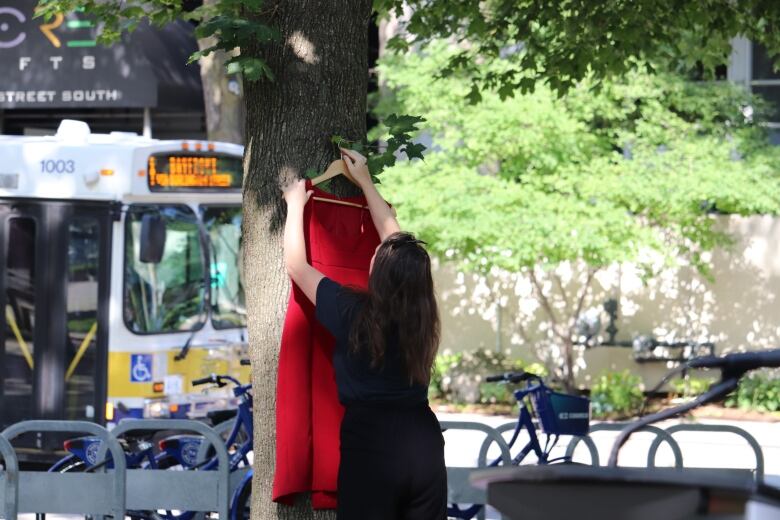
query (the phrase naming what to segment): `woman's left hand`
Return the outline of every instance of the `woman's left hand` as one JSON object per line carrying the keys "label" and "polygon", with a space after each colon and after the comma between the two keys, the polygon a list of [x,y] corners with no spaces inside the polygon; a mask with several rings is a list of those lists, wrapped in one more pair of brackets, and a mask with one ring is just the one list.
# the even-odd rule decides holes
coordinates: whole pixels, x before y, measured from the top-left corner
{"label": "woman's left hand", "polygon": [[288,184],[282,188],[284,198],[288,206],[303,207],[311,196],[313,192],[312,190],[306,191],[306,181],[303,179],[299,179]]}

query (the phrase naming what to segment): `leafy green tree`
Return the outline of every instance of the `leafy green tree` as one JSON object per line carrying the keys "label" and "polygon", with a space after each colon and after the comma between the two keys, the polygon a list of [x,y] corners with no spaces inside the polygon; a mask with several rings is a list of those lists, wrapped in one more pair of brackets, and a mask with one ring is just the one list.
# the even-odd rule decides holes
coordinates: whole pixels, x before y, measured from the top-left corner
{"label": "leafy green tree", "polygon": [[[312,169],[321,170],[336,156],[331,136],[338,135],[355,142],[365,137],[368,44],[367,29],[373,10],[384,11],[403,9],[403,0],[349,0],[314,2],[310,0],[224,0],[187,12],[184,0],[41,0],[42,15],[83,7],[104,22],[104,34],[109,40],[134,27],[145,17],[158,25],[183,16],[199,23],[198,38],[215,37],[214,48],[229,52],[228,71],[241,72],[245,80],[244,99],[246,103],[244,205],[244,261],[256,411],[255,477],[252,518],[305,518],[312,514],[308,507],[276,509],[268,492],[273,472],[275,384],[279,341],[289,286],[281,259],[280,226],[284,209],[278,190],[278,184]],[[718,43],[712,54],[725,61],[725,40],[744,32],[775,51],[780,7],[768,0],[685,2],[683,11],[675,1],[593,2],[586,0],[557,2],[450,0],[413,0],[405,3],[414,11],[407,30],[421,42],[439,35],[455,36],[464,46],[471,45],[475,53],[459,67],[476,77],[478,88],[499,88],[505,97],[516,88],[546,81],[564,91],[589,73],[598,78],[634,69],[633,61],[668,48],[670,53],[690,50],[675,38],[680,34],[699,43],[688,55],[697,60],[699,48]],[[483,76],[478,61],[492,62],[497,56],[523,71],[523,75]],[[521,41],[536,61],[518,62],[511,52]]]}
{"label": "leafy green tree", "polygon": [[[598,86],[602,80],[644,68],[651,70],[673,67],[688,69],[700,65],[706,72],[725,62],[730,50],[730,39],[740,34],[767,46],[770,56],[780,54],[780,6],[771,0],[749,0],[734,2],[726,0],[563,0],[556,2],[542,2],[534,0],[376,0],[375,5],[380,9],[408,15],[403,31],[388,45],[397,49],[421,48],[432,41],[443,39],[458,43],[459,51],[450,56],[442,71],[445,75],[459,72],[467,74],[471,81],[469,98],[476,102],[484,89],[497,91],[503,99],[515,91],[530,92],[540,83],[545,83],[556,93],[564,93],[586,78]],[[487,70],[482,64],[498,59],[507,65],[500,70]]]}
{"label": "leafy green tree", "polygon": [[[776,166],[780,150],[771,146],[759,122],[765,104],[730,84],[694,83],[674,74],[650,75],[642,71],[629,72],[623,80],[602,80],[600,93],[594,94],[587,81],[560,98],[548,87],[502,100],[500,94],[485,93],[480,104],[470,105],[464,94],[470,90],[470,78],[460,74],[433,81],[439,70],[459,51],[444,42],[433,42],[420,54],[387,56],[379,71],[392,93],[377,107],[380,112],[391,109],[425,114],[436,153],[429,153],[425,160],[394,167],[382,179],[404,223],[424,238],[434,253],[464,269],[512,285],[525,278],[545,319],[544,358],[552,345],[560,349],[553,372],[570,389],[573,385],[577,320],[590,303],[588,298],[596,273],[617,263],[632,262],[643,266],[649,278],[661,267],[682,261],[709,277],[706,253],[729,244],[729,237],[717,224],[714,213],[776,213],[780,208],[780,175]],[[505,62],[484,65],[486,73],[505,69]],[[519,320],[520,332],[529,343],[534,340]]]}

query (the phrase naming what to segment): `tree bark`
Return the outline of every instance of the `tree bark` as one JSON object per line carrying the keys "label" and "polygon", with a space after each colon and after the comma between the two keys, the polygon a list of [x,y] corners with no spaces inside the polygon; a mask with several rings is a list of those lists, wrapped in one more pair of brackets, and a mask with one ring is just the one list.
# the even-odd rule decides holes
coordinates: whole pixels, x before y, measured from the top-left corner
{"label": "tree bark", "polygon": [[279,345],[289,290],[289,282],[283,268],[281,238],[284,209],[279,187],[282,182],[302,176],[309,169],[320,171],[339,155],[329,139],[335,134],[352,139],[362,139],[365,135],[367,80],[367,26],[371,13],[371,0],[277,0],[263,3],[263,13],[247,13],[280,30],[279,42],[248,51],[264,58],[275,75],[275,80],[245,84],[246,118],[246,140],[244,194],[244,262],[255,408],[254,470],[252,509],[252,520],[275,518],[335,518],[333,512],[312,512],[308,500],[302,500],[292,508],[270,502],[275,458],[275,392]]}
{"label": "tree bark", "polygon": [[[229,58],[227,53],[220,50],[200,59],[199,61],[204,100],[205,117],[207,130],[207,138],[212,141],[219,141],[240,144],[244,142],[243,135],[245,114],[242,93],[241,79],[237,76],[229,76],[226,72],[226,63]],[[215,45],[217,41],[215,37],[198,39],[199,51]],[[215,5],[217,0],[203,0],[203,5]]]}

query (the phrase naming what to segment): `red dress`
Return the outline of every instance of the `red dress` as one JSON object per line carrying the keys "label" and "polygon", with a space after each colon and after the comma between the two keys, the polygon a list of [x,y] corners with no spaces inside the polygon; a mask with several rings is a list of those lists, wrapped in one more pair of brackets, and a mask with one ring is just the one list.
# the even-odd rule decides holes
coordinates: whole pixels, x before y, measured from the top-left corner
{"label": "red dress", "polygon": [[[291,505],[297,493],[311,491],[313,509],[332,509],[336,507],[337,479],[340,455],[339,438],[343,409],[338,400],[332,360],[335,339],[316,319],[314,306],[297,286],[293,284],[282,335],[279,359],[276,404],[276,464],[272,500]],[[308,258],[312,265],[326,276],[341,284],[363,288],[367,286],[370,261],[380,240],[363,197],[338,198],[314,187],[313,197],[342,200],[360,204],[361,208],[309,199],[304,211],[304,231]],[[307,189],[313,188],[307,180]]]}

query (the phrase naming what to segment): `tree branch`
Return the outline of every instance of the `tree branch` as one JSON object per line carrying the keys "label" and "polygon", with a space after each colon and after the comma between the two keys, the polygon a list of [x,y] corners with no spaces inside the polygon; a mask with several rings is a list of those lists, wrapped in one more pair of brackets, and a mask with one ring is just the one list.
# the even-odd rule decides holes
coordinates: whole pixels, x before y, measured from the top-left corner
{"label": "tree branch", "polygon": [[520,336],[525,342],[530,344],[531,342],[524,326],[521,321],[517,320],[514,320],[516,330]]}
{"label": "tree branch", "polygon": [[535,274],[535,268],[531,268],[529,271],[531,281],[539,296],[539,300],[542,306],[549,316],[552,323],[552,329],[555,335],[564,341],[565,335],[561,333],[558,329],[559,322],[556,316],[548,298],[544,293],[540,283]]}
{"label": "tree branch", "polygon": [[569,337],[573,335],[576,324],[576,321],[580,314],[584,305],[585,299],[588,293],[595,274],[599,269],[590,267],[592,268],[588,268],[588,274],[581,293],[578,298],[577,306],[569,328]]}
{"label": "tree branch", "polygon": [[552,277],[558,288],[561,294],[567,310],[569,309],[570,303],[569,297],[564,288],[563,283],[561,277],[557,273],[553,272]]}

